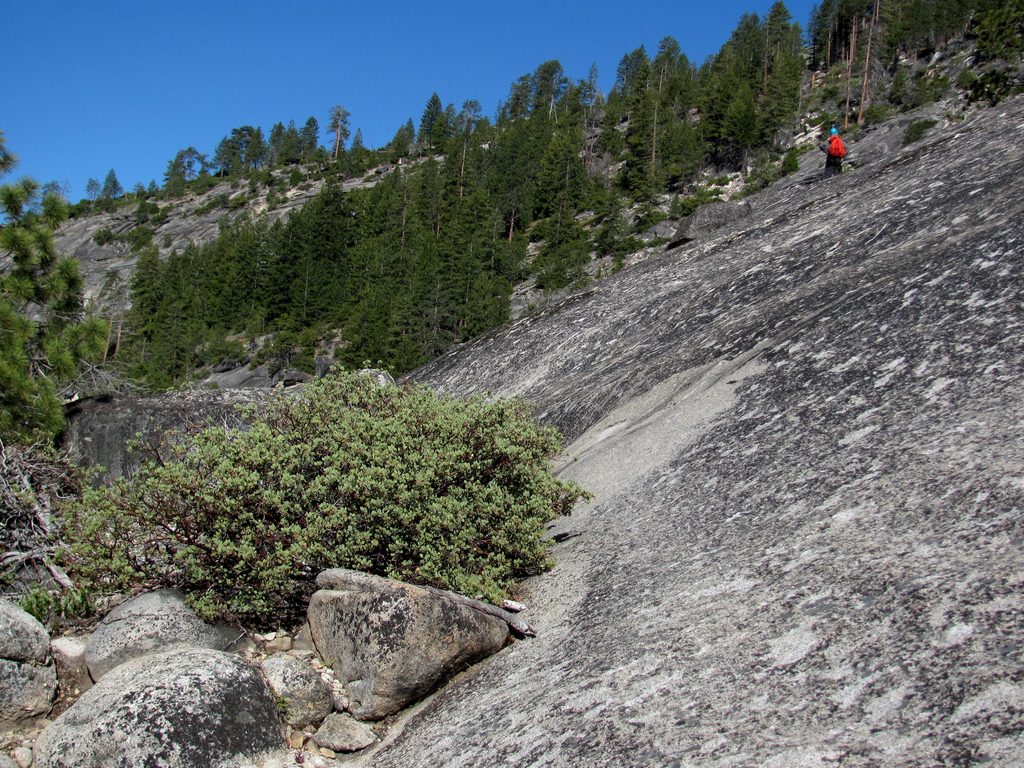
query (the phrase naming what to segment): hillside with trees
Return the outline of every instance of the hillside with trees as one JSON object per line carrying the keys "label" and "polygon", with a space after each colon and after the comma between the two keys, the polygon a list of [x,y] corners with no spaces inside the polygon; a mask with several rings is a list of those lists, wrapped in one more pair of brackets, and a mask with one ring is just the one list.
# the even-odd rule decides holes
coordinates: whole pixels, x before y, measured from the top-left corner
{"label": "hillside with trees", "polygon": [[[804,30],[779,1],[764,18],[746,13],[718,53],[702,63],[691,62],[670,35],[652,53],[641,47],[622,55],[610,93],[599,92],[596,67],[577,80],[554,59],[517,78],[493,118],[474,100],[447,105],[436,92],[384,147],[367,148],[342,104],[324,112],[327,146],[322,146],[319,120],[233,127],[210,153],[188,146],[169,159],[163,183],[124,192],[113,170],[70,210],[76,222],[115,211],[132,215],[117,232],[103,227],[91,234],[95,243],[124,254],[133,276],[122,280],[119,303],[95,306],[110,324],[106,363],[132,382],[158,389],[184,382],[212,366],[253,359],[310,371],[317,354],[328,354],[350,368],[368,361],[399,375],[510,319],[512,293],[523,285],[541,299],[621,268],[627,256],[651,241],[651,226],[685,216],[705,201],[755,192],[791,171],[817,132],[838,124],[850,140],[886,116],[963,92],[966,102],[990,103],[1019,88],[1021,4],[976,0],[828,0],[815,9]],[[191,214],[222,217],[217,235],[190,242],[165,233],[186,200]],[[937,52],[952,47],[973,58],[954,75],[932,63]],[[281,213],[299,192],[310,202]]]}

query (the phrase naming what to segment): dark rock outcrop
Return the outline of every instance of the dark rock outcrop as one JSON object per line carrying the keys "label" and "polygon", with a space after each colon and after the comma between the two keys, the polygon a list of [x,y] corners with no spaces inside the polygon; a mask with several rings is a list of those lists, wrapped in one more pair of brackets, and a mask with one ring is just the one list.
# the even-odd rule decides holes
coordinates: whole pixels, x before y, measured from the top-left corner
{"label": "dark rock outcrop", "polygon": [[749,202],[745,201],[737,202],[713,202],[704,204],[698,208],[689,216],[683,219],[673,234],[663,235],[670,238],[667,248],[671,248],[708,235],[729,225],[747,218],[752,214],[752,208]]}
{"label": "dark rock outcrop", "polygon": [[319,653],[345,685],[354,716],[373,721],[392,714],[432,692],[457,673],[502,648],[509,637],[506,623],[419,586],[348,570],[336,569],[322,572],[316,582],[321,589],[311,597],[308,612],[310,629]]}
{"label": "dark rock outcrop", "polygon": [[218,389],[214,390],[186,390],[157,397],[115,397],[100,399],[88,399],[77,402],[69,409],[66,429],[62,438],[63,446],[85,466],[103,466],[105,480],[132,474],[144,460],[153,456],[139,450],[129,450],[128,446],[136,441],[143,446],[158,443],[161,436],[169,430],[185,431],[211,425],[244,426],[245,422],[237,410],[238,405],[256,402],[271,395],[269,391],[254,389]]}
{"label": "dark rock outcrop", "polygon": [[34,749],[37,768],[105,768],[112,765],[194,768],[233,767],[283,746],[283,737],[275,703],[257,669],[235,656],[203,648],[155,654],[127,663],[114,670],[43,731]]}
{"label": "dark rock outcrop", "polygon": [[1024,621],[1022,532],[1024,440],[1024,152],[1008,138],[1024,132],[1024,98],[936,127],[922,140],[891,155],[871,156],[870,136],[855,150],[862,167],[829,181],[813,173],[750,198],[752,216],[598,283],[588,294],[516,322],[425,367],[417,377],[452,393],[484,392],[525,397],[571,441],[563,473],[596,491],[595,503],[558,523],[557,568],[526,587],[537,638],[511,647],[428,703],[395,739],[362,763],[377,767],[580,765],[598,766],[1015,765],[1024,763]]}

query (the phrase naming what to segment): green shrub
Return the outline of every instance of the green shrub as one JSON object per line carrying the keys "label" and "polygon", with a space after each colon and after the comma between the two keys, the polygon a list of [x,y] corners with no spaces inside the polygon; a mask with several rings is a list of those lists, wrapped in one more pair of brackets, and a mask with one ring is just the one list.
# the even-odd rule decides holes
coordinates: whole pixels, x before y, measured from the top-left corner
{"label": "green shrub", "polygon": [[20,607],[44,625],[51,627],[60,622],[88,617],[94,613],[94,607],[90,596],[87,592],[76,589],[60,591],[51,591],[39,585],[33,585],[29,592],[20,599]]}
{"label": "green shrub", "polygon": [[1011,62],[1024,54],[1024,0],[1008,0],[993,8],[983,15],[977,26],[977,51],[982,60],[1002,59]]}
{"label": "green shrub", "polygon": [[97,245],[102,246],[108,244],[116,239],[116,236],[112,230],[108,227],[102,227],[95,232],[92,239]]}
{"label": "green shrub", "polygon": [[544,526],[557,515],[567,514],[584,491],[551,475],[548,461],[561,448],[557,431],[534,423],[526,406],[517,401],[447,400],[424,387],[377,386],[368,376],[341,372],[309,384],[300,398],[281,397],[264,406],[247,431],[211,427],[177,444],[171,460],[144,466],[135,477],[85,492],[82,502],[70,505],[61,517],[69,570],[82,584],[107,591],[166,585],[184,589],[200,612],[257,621],[301,615],[317,574],[327,567],[346,567],[495,599],[506,593],[515,580],[538,572],[550,565]]}
{"label": "green shrub", "polygon": [[133,228],[124,239],[128,242],[132,251],[137,252],[152,243],[153,235],[153,230],[147,226],[141,225]]}
{"label": "green shrub", "polygon": [[787,152],[782,162],[781,169],[783,175],[788,175],[797,172],[799,169],[799,157],[800,153],[799,149],[795,147],[791,147]]}
{"label": "green shrub", "polygon": [[884,122],[889,117],[889,109],[886,105],[880,104],[871,104],[864,109],[864,115],[863,124],[867,126]]}
{"label": "green shrub", "polygon": [[911,122],[906,129],[902,141],[902,145],[906,146],[919,140],[933,127],[939,122],[934,119],[922,119]]}
{"label": "green shrub", "polygon": [[693,195],[688,196],[684,198],[676,198],[673,202],[670,211],[670,218],[677,219],[691,215],[697,208],[706,203],[721,200],[721,192],[704,187],[698,187]]}

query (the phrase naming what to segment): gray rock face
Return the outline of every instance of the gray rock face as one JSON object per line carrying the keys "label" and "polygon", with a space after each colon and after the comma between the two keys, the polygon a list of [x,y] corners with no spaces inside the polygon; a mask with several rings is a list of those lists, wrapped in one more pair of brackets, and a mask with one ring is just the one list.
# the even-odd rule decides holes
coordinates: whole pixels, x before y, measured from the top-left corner
{"label": "gray rock face", "polygon": [[147,456],[137,451],[129,451],[126,445],[140,435],[144,445],[155,440],[166,431],[173,429],[181,431],[216,424],[242,427],[245,423],[235,406],[256,401],[269,394],[255,389],[222,389],[170,393],[157,397],[117,397],[101,400],[82,400],[70,409],[63,439],[64,446],[86,466],[100,465],[105,468],[104,479],[108,480],[132,474]]}
{"label": "gray rock face", "polygon": [[275,703],[257,670],[236,656],[201,648],[154,654],[123,665],[114,670],[43,731],[35,746],[35,765],[39,768],[104,768],[115,765],[174,768],[228,768],[284,745]]}
{"label": "gray rock face", "polygon": [[313,639],[322,658],[333,667],[335,674],[345,683],[354,716],[364,720],[381,719],[428,695],[460,671],[501,649],[509,636],[506,623],[414,585],[341,569],[324,571],[316,581],[321,588],[310,600],[308,615]]}
{"label": "gray rock face", "polygon": [[287,724],[297,727],[319,723],[333,711],[333,700],[330,692],[317,672],[308,664],[294,657],[284,653],[278,653],[265,660],[262,664],[262,671],[272,692],[287,704]]}
{"label": "gray rock face", "polygon": [[0,658],[18,661],[33,661],[42,662],[46,660],[49,651],[50,639],[46,630],[40,622],[17,605],[7,600],[0,600]]}
{"label": "gray rock face", "polygon": [[50,643],[48,634],[43,626],[32,616],[10,601],[0,600],[0,722],[15,722],[45,714],[51,707],[57,688],[56,672],[52,664],[47,664]]}
{"label": "gray rock face", "polygon": [[45,714],[51,708],[57,688],[57,677],[53,666],[30,662],[18,662],[0,658],[0,723],[15,722],[26,720]]}
{"label": "gray rock face", "polygon": [[526,587],[537,639],[515,645],[434,699],[365,764],[375,766],[822,766],[1024,765],[1024,690],[1021,510],[1024,506],[1024,226],[1021,204],[1024,152],[1007,138],[1024,132],[1024,99],[1018,98],[950,126],[936,126],[920,143],[875,159],[840,177],[758,194],[749,219],[598,283],[590,294],[512,324],[427,366],[417,376],[450,392],[523,396],[570,441],[563,476],[578,478],[598,495],[553,531],[577,535],[556,546],[557,568]]}
{"label": "gray rock face", "polygon": [[232,639],[226,631],[206,624],[185,603],[183,594],[174,589],[162,589],[141,595],[118,606],[101,621],[86,644],[85,658],[92,680],[98,681],[111,670],[129,660],[151,653],[177,648],[202,648],[225,649]]}
{"label": "gray rock face", "polygon": [[750,203],[744,200],[737,202],[713,202],[702,205],[680,223],[674,234],[663,235],[671,238],[670,248],[708,235],[729,225],[747,218],[752,214],[753,210]]}

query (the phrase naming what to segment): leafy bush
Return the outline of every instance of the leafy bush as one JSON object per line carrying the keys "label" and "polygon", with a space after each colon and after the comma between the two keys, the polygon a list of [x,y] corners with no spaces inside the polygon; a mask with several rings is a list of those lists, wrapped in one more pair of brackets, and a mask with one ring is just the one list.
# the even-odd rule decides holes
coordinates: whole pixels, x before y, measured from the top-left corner
{"label": "leafy bush", "polygon": [[145,466],[135,477],[86,492],[82,502],[69,506],[62,517],[68,567],[83,585],[103,590],[176,585],[186,591],[200,612],[256,620],[301,614],[317,573],[328,567],[347,567],[494,599],[506,593],[515,579],[539,572],[549,565],[545,523],[568,511],[585,492],[552,476],[548,461],[560,448],[558,432],[534,423],[525,405],[516,401],[444,399],[425,387],[378,386],[368,375],[339,373],[309,384],[300,398],[281,397],[264,406],[247,431],[211,427],[177,444],[171,460]]}
{"label": "leafy bush", "polygon": [[933,127],[939,122],[934,119],[922,119],[911,122],[906,129],[902,141],[902,145],[906,146],[919,140]]}
{"label": "leafy bush", "polygon": [[44,625],[51,627],[63,621],[79,619],[91,616],[94,612],[91,596],[86,592],[75,589],[60,591],[52,591],[35,584],[19,601],[20,607]]}
{"label": "leafy bush", "polygon": [[993,8],[983,15],[977,27],[977,49],[980,57],[984,60],[1000,59],[1012,61],[1024,54],[1024,0],[1008,0]]}
{"label": "leafy bush", "polygon": [[797,147],[791,147],[786,153],[782,162],[781,171],[783,175],[789,175],[795,173],[799,170],[799,156],[801,153]]}
{"label": "leafy bush", "polygon": [[863,124],[866,126],[877,124],[883,122],[889,118],[889,109],[886,105],[880,104],[872,104],[867,106],[864,112],[864,117]]}
{"label": "leafy bush", "polygon": [[141,225],[133,228],[124,239],[128,242],[132,251],[137,252],[152,243],[153,235],[153,230],[147,226]]}
{"label": "leafy bush", "polygon": [[[693,194],[684,198],[678,198],[673,201],[670,211],[670,217],[676,219],[691,215],[698,208],[705,203],[721,200],[721,195],[720,191],[710,189],[706,187],[698,187]],[[712,183],[717,183],[717,180],[712,180]]]}
{"label": "leafy bush", "polygon": [[102,246],[108,244],[116,239],[116,236],[112,230],[108,227],[102,227],[93,234],[93,240],[97,245]]}

